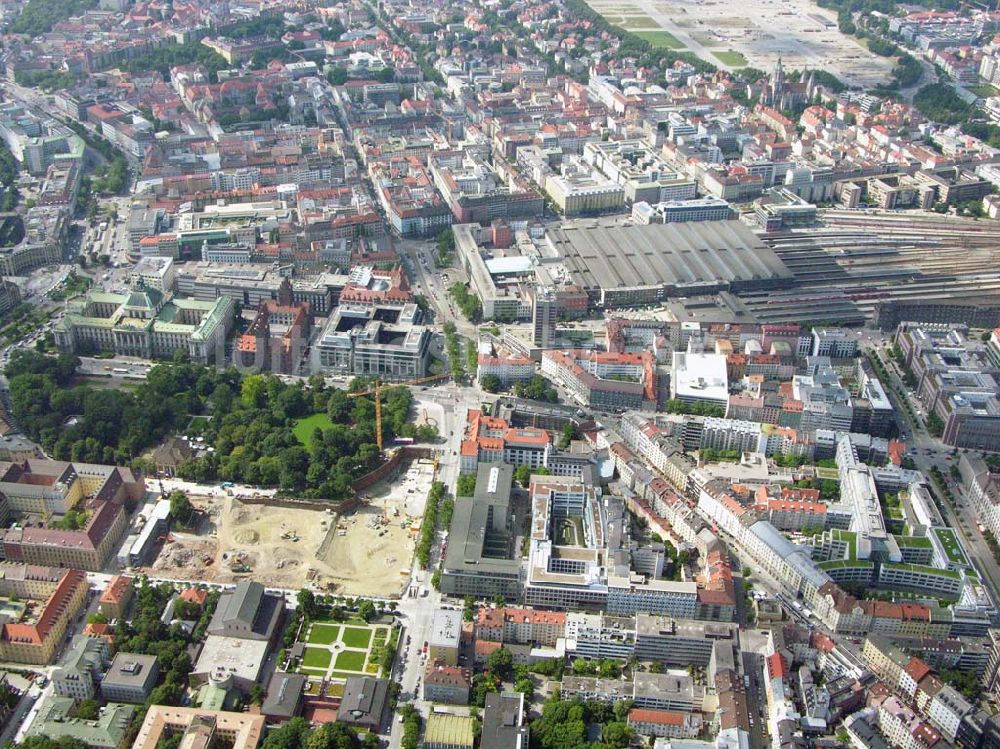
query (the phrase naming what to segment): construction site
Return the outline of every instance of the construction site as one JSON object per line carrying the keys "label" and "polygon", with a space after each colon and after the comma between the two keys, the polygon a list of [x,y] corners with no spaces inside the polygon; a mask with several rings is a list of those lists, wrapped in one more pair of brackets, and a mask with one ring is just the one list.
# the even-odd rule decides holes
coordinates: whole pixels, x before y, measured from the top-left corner
{"label": "construction site", "polygon": [[341,515],[327,510],[245,503],[232,496],[189,496],[194,506],[203,512],[204,519],[195,533],[172,532],[165,538],[162,551],[148,572],[156,576],[201,579],[207,582],[231,583],[250,578],[271,587],[294,589],[310,586],[346,595],[398,596],[408,581],[414,546],[434,470],[431,461],[414,461],[393,480],[373,486],[362,497],[358,507]]}

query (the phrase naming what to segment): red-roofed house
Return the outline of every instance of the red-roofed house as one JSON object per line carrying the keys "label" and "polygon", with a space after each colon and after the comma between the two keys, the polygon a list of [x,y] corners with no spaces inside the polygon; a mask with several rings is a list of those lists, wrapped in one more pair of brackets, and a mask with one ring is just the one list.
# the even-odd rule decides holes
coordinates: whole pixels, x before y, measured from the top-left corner
{"label": "red-roofed house", "polygon": [[629,713],[627,723],[639,734],[659,737],[682,738],[690,738],[695,737],[700,733],[702,726],[702,719],[700,713],[685,713],[654,709],[633,708]]}
{"label": "red-roofed house", "polygon": [[99,599],[99,609],[102,614],[109,619],[119,619],[123,617],[132,598],[134,590],[132,578],[125,575],[117,575],[111,580]]}

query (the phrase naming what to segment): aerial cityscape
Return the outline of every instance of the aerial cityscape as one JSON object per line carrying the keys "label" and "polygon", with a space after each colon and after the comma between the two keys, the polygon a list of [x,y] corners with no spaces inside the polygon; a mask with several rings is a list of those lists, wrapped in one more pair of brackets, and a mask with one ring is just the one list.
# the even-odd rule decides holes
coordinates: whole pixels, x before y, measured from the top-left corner
{"label": "aerial cityscape", "polygon": [[0,748],[63,749],[1000,749],[1000,7],[970,0],[285,0],[0,0],[0,708]]}

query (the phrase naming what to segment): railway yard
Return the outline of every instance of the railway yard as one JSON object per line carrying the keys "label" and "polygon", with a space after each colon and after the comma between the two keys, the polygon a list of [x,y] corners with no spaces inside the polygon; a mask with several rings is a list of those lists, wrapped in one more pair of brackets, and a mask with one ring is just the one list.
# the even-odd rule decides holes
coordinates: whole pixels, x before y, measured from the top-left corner
{"label": "railway yard", "polygon": [[941,301],[963,295],[978,296],[1000,292],[1000,230],[995,223],[975,220],[896,214],[871,215],[852,211],[828,211],[822,215],[822,227],[794,231],[764,240],[794,275],[796,280],[784,289],[739,293],[740,302],[761,322],[803,321],[859,324],[873,319],[879,301]]}

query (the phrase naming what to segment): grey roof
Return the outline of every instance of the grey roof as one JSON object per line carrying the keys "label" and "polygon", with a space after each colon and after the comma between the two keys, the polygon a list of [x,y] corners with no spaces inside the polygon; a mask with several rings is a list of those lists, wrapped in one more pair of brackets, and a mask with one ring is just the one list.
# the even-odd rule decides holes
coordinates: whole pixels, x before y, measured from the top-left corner
{"label": "grey roof", "polygon": [[480,749],[527,749],[528,729],[522,725],[523,715],[523,694],[510,692],[498,693],[493,692],[486,695],[480,741]]}
{"label": "grey roof", "polygon": [[262,706],[262,713],[271,717],[283,717],[290,718],[297,714],[306,679],[303,675],[276,671],[272,676],[267,689],[267,696]]}
{"label": "grey roof", "polygon": [[143,688],[153,684],[148,684],[151,674],[155,673],[158,665],[156,656],[132,653],[118,652],[103,679],[102,686],[129,687]]}
{"label": "grey roof", "polygon": [[[513,468],[501,463],[479,463],[476,489],[472,501],[456,502],[449,534],[450,543],[445,558],[444,570],[473,570],[478,573],[519,574],[521,565],[520,560],[495,556],[484,556],[488,552],[493,554],[492,547],[487,548],[487,541],[502,541],[507,533],[507,525],[510,519],[510,489]],[[496,490],[491,492],[491,475],[496,478]]]}
{"label": "grey roof", "polygon": [[232,595],[227,602],[225,613],[225,620],[237,620],[252,626],[260,607],[264,592],[263,584],[253,581],[246,581],[238,584]]}
{"label": "grey roof", "polygon": [[477,501],[489,501],[501,503],[507,502],[510,496],[513,477],[513,466],[503,463],[489,463],[483,462],[478,464],[476,484],[473,497]]}
{"label": "grey roof", "polygon": [[270,639],[281,615],[284,605],[283,599],[279,596],[266,594],[263,585],[255,581],[243,581],[238,584],[232,593],[223,594],[208,629],[208,634],[217,634],[245,639]]}
{"label": "grey roof", "polygon": [[792,274],[772,249],[768,247],[747,227],[737,221],[716,221],[639,225],[621,224],[611,219],[586,219],[565,223],[548,231],[549,242],[562,258],[574,281],[589,289],[617,289],[637,287],[664,286],[681,288],[714,285],[726,287],[734,283],[792,278]]}
{"label": "grey roof", "polygon": [[345,683],[343,695],[337,716],[338,721],[375,726],[380,724],[388,700],[388,680],[369,677],[349,677]]}
{"label": "grey roof", "polygon": [[52,676],[53,680],[72,679],[77,679],[92,675],[103,667],[103,660],[106,649],[106,645],[103,640],[82,635],[76,635]]}

